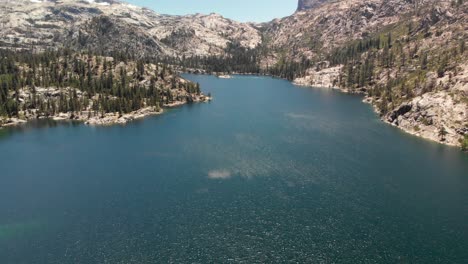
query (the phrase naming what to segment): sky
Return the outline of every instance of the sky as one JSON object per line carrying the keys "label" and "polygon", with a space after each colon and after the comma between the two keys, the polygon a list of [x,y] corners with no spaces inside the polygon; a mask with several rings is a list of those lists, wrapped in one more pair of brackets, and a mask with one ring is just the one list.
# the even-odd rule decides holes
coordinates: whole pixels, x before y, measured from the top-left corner
{"label": "sky", "polygon": [[151,8],[156,12],[162,14],[181,15],[199,13],[208,14],[213,12],[238,21],[245,22],[265,22],[270,21],[275,18],[279,18],[291,15],[296,10],[297,6],[298,0],[123,0],[135,5]]}

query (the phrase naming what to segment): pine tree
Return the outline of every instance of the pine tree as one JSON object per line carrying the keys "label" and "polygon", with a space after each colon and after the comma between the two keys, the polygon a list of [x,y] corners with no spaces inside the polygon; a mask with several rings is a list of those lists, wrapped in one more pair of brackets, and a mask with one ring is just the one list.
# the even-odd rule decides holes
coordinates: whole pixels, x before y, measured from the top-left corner
{"label": "pine tree", "polygon": [[446,140],[446,136],[448,133],[445,128],[446,127],[442,126],[439,128],[438,135],[440,139],[440,141],[444,141]]}

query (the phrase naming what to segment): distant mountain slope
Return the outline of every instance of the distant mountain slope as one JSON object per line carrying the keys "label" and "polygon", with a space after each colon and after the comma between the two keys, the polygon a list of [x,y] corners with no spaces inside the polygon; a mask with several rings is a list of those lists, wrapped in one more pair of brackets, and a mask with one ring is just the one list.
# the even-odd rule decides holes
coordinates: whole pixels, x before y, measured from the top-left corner
{"label": "distant mountain slope", "polygon": [[0,33],[1,47],[19,47],[28,48],[32,46],[39,48],[55,47],[59,45],[66,45],[81,48],[87,48],[111,50],[124,50],[137,51],[142,57],[156,54],[172,56],[185,55],[205,55],[222,54],[230,42],[246,48],[255,48],[261,41],[261,35],[252,25],[233,21],[215,14],[178,16],[160,15],[151,10],[116,1],[80,1],[64,0],[58,1],[22,0],[16,1],[0,0],[0,21],[1,29]]}
{"label": "distant mountain slope", "polygon": [[[420,6],[416,4],[411,4],[412,1],[402,0],[391,0],[387,1],[379,0],[372,0],[366,1],[354,0],[330,1],[315,8],[298,12],[291,16],[281,19],[274,20],[268,24],[265,36],[268,41],[266,44],[269,50],[274,54],[279,50],[283,51],[297,58],[304,56],[310,58],[331,50],[353,40],[364,38],[383,29],[385,27],[396,23],[411,16],[410,12],[417,10]],[[437,1],[432,0],[433,3]]]}

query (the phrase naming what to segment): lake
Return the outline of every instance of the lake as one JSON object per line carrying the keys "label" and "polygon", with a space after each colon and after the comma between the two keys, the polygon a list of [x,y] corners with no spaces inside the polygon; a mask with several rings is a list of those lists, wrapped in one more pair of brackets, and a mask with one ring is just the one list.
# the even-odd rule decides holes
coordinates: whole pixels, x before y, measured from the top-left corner
{"label": "lake", "polygon": [[77,123],[35,122],[22,127],[0,130],[0,260],[1,264],[61,263],[378,263],[468,263],[468,156],[456,148],[444,146],[409,135],[380,121],[370,106],[362,103],[362,98],[326,89],[297,87],[286,81],[267,77],[237,76],[232,79],[221,79],[211,76],[184,75],[190,79],[200,83],[204,91],[213,93],[214,100],[210,103],[189,105],[122,126],[92,127]]}

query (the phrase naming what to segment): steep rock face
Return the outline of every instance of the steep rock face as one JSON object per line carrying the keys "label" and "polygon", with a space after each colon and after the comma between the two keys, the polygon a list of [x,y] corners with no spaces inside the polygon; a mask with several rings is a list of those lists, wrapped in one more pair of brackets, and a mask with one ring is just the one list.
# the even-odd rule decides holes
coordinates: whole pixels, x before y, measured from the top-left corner
{"label": "steep rock face", "polygon": [[[403,15],[415,10],[415,5],[403,0],[393,0],[389,1],[377,0],[362,1],[360,0],[349,0],[345,1],[335,1],[329,2],[303,12],[299,12],[291,16],[274,20],[266,26],[265,35],[267,50],[272,51],[270,59],[279,59],[276,55],[281,53],[298,60],[302,57],[313,58],[319,53],[328,52],[337,47],[341,46],[347,42],[357,39],[361,39],[367,36],[399,21]],[[275,61],[269,61],[270,66]]]}
{"label": "steep rock face", "polygon": [[408,132],[415,135],[432,140],[455,146],[460,146],[459,140],[465,135],[468,135],[468,66],[466,63],[459,69],[457,76],[448,77],[448,76],[436,79],[436,82],[446,86],[449,89],[443,89],[421,94],[397,107],[384,116],[383,120]]}
{"label": "steep rock face", "polygon": [[342,65],[337,65],[339,66],[329,67],[319,70],[313,68],[309,68],[306,72],[306,74],[302,77],[297,78],[294,80],[294,84],[304,86],[320,87],[327,88],[336,88],[338,81],[340,77],[340,73],[342,69]]}
{"label": "steep rock face", "polygon": [[247,48],[256,48],[261,42],[261,36],[257,29],[250,24],[236,22],[215,14],[205,15],[200,14],[183,16],[160,15],[151,10],[116,1],[97,1],[93,0],[81,1],[64,0],[60,1],[20,0],[16,1],[0,0],[0,46],[7,47],[28,48],[32,46],[41,49],[65,44],[73,47],[98,49],[104,47],[107,51],[116,50],[141,51],[141,56],[155,55],[178,56],[182,55],[191,56],[222,55],[226,47],[231,43]]}
{"label": "steep rock face", "polygon": [[332,0],[299,0],[298,5],[298,9],[296,10],[300,11],[310,9],[317,7],[326,2],[330,2]]}
{"label": "steep rock face", "polygon": [[385,117],[384,121],[396,126],[412,134],[428,139],[455,146],[460,146],[460,135],[468,134],[468,110],[466,104],[459,104],[460,97],[446,91],[439,91],[424,94],[415,98],[411,101],[403,104]]}

